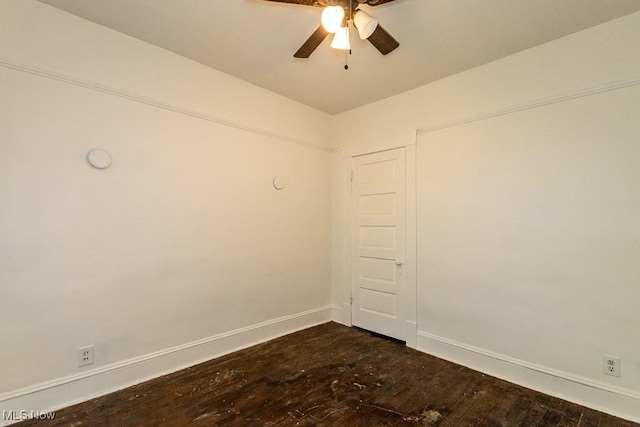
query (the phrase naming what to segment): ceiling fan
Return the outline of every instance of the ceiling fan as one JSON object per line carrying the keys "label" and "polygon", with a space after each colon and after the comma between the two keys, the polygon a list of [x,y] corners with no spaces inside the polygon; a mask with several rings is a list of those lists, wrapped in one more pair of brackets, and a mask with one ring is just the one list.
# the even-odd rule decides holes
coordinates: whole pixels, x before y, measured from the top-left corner
{"label": "ceiling fan", "polygon": [[399,42],[392,36],[373,18],[357,7],[363,4],[375,7],[395,0],[265,0],[269,1],[324,8],[322,15],[322,24],[311,35],[293,56],[297,58],[309,58],[314,51],[330,33],[335,33],[332,48],[349,50],[348,35],[348,22],[352,20],[362,40],[366,39],[383,55],[387,55],[399,46]]}

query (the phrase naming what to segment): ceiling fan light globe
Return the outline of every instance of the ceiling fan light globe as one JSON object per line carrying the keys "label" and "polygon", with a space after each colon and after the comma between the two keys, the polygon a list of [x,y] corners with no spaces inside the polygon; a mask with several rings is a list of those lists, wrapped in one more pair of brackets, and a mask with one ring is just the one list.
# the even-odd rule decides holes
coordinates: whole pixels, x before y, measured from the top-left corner
{"label": "ceiling fan light globe", "polygon": [[355,26],[358,31],[360,38],[363,40],[367,39],[371,36],[378,26],[379,23],[377,19],[374,18],[359,9],[355,14],[353,20]]}
{"label": "ceiling fan light globe", "polygon": [[321,22],[326,31],[330,33],[336,33],[341,27],[344,17],[344,9],[339,6],[329,6],[325,7],[321,15]]}
{"label": "ceiling fan light globe", "polygon": [[341,27],[335,34],[332,42],[331,47],[335,49],[346,50],[351,50],[350,44],[348,27]]}

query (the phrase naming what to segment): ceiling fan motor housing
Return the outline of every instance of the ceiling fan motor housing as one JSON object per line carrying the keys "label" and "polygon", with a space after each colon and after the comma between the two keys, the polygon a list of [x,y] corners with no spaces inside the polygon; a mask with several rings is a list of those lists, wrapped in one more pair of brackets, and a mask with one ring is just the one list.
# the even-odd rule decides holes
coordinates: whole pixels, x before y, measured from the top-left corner
{"label": "ceiling fan motor housing", "polygon": [[[360,5],[378,6],[396,0],[265,0],[268,1],[286,3],[295,5],[319,7],[326,8],[330,6],[335,6],[342,7],[345,11],[343,19],[342,26],[345,26],[346,20],[353,19],[355,12]],[[358,28],[361,38],[366,38],[382,55],[386,55],[399,47],[399,43],[373,18],[369,17],[365,24]],[[295,58],[308,58],[314,51],[331,32],[326,29],[321,24],[311,35],[294,55]],[[360,21],[361,24],[366,21]]]}
{"label": "ceiling fan motor housing", "polygon": [[377,5],[381,1],[379,0],[321,0],[314,0],[314,5],[319,7],[336,6],[341,6],[347,10],[351,8],[355,9],[358,5],[365,4],[373,6]]}

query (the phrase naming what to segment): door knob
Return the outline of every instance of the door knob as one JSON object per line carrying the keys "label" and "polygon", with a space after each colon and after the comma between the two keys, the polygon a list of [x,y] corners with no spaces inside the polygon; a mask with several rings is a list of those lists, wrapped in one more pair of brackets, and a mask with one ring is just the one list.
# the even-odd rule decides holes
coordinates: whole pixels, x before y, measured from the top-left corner
{"label": "door knob", "polygon": [[396,260],[395,263],[396,266],[402,266],[403,264],[403,262],[399,260]]}

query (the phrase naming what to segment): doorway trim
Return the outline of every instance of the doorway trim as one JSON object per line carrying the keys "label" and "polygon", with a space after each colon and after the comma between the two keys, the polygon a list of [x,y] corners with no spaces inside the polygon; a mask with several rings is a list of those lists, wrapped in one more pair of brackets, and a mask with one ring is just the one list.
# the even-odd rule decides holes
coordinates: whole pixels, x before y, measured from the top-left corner
{"label": "doorway trim", "polygon": [[342,234],[343,250],[342,262],[343,266],[342,286],[343,302],[343,323],[352,327],[351,295],[352,291],[351,274],[352,236],[351,181],[353,165],[353,157],[401,148],[405,148],[406,163],[405,167],[406,193],[406,248],[405,271],[406,276],[405,293],[405,307],[406,319],[405,323],[406,339],[406,345],[411,348],[417,348],[418,330],[417,317],[417,236],[416,188],[417,131],[412,131],[376,141],[366,145],[343,150],[342,156],[343,220]]}

